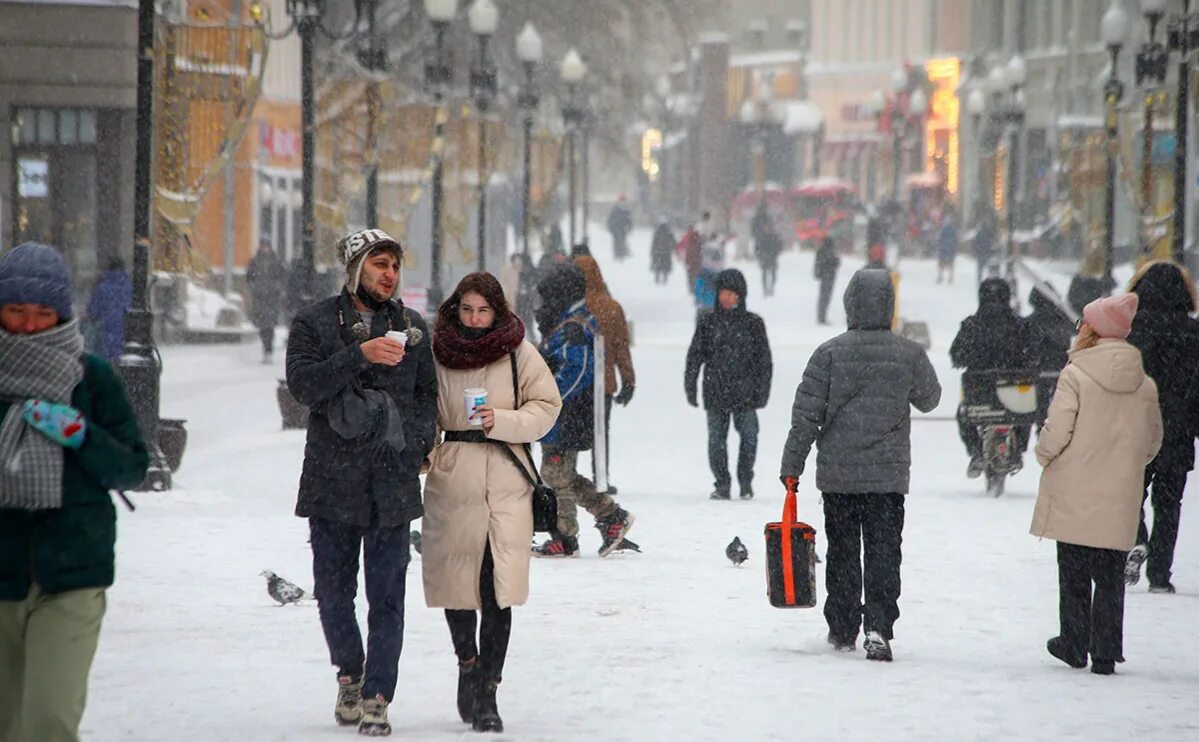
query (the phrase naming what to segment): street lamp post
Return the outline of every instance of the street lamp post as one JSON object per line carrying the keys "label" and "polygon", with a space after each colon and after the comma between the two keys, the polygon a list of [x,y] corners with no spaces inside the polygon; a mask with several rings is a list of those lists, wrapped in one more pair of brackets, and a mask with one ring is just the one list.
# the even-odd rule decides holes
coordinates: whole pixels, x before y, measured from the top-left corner
{"label": "street lamp post", "polygon": [[1191,0],[1183,0],[1183,15],[1171,19],[1168,29],[1168,48],[1179,52],[1175,114],[1175,143],[1174,204],[1171,251],[1173,259],[1181,265],[1185,263],[1186,234],[1188,150],[1188,130],[1190,75],[1191,65],[1190,54],[1199,44],[1199,24],[1191,16]]}
{"label": "street lamp post", "polygon": [[1019,167],[1019,148],[1020,130],[1024,121],[1024,98],[1022,88],[1026,80],[1027,72],[1026,64],[1021,56],[1013,55],[1006,68],[1005,78],[1010,88],[1010,97],[1006,112],[1006,119],[1009,125],[1007,217],[1008,236],[1005,272],[1009,281],[1014,281],[1015,235],[1020,190],[1019,185],[1020,172]]}
{"label": "street lamp post", "polygon": [[1152,215],[1153,203],[1152,158],[1154,122],[1154,109],[1160,90],[1164,86],[1168,62],[1168,54],[1164,46],[1156,41],[1156,29],[1163,17],[1166,0],[1142,0],[1141,6],[1148,28],[1147,38],[1138,51],[1135,60],[1135,78],[1137,86],[1144,89],[1143,99],[1144,107],[1143,112],[1141,192],[1143,251],[1146,255],[1151,251],[1153,240],[1147,228]]}
{"label": "street lamp post", "polygon": [[434,30],[434,48],[432,56],[425,66],[425,80],[427,88],[432,92],[435,104],[434,161],[431,182],[431,241],[430,280],[427,305],[435,312],[442,302],[441,269],[443,233],[443,211],[444,140],[447,115],[443,108],[443,102],[446,89],[452,80],[453,71],[446,47],[446,35],[450,24],[457,12],[457,0],[424,0],[425,10]]}
{"label": "street lamp post", "polygon": [[[376,229],[379,225],[378,207],[379,135],[379,120],[381,104],[378,79],[372,79],[367,89],[368,107],[368,149],[371,159],[368,165],[366,180],[366,190],[365,219],[367,227]],[[361,65],[375,77],[387,68],[387,54],[381,38],[377,33],[377,20],[376,15],[378,0],[367,3],[367,44],[365,49],[359,51],[358,58]]]}
{"label": "street lamp post", "polygon": [[571,248],[575,244],[577,232],[576,211],[577,206],[576,157],[576,133],[583,117],[583,110],[578,101],[578,85],[586,74],[587,68],[576,50],[572,47],[562,60],[560,68],[560,77],[567,86],[567,100],[562,112],[567,131],[567,141],[569,208],[569,240]]}
{"label": "street lamp post", "polygon": [[1106,147],[1105,156],[1106,161],[1104,215],[1105,230],[1104,257],[1104,291],[1109,294],[1115,283],[1113,273],[1115,258],[1115,196],[1117,172],[1118,136],[1118,106],[1123,96],[1123,84],[1118,78],[1118,64],[1119,54],[1129,31],[1129,18],[1117,0],[1113,0],[1111,7],[1105,13],[1101,22],[1101,34],[1110,55],[1110,73],[1104,84]]}
{"label": "street lamp post", "polygon": [[904,140],[907,135],[907,124],[906,113],[901,103],[901,97],[909,88],[909,80],[907,72],[901,69],[896,69],[892,75],[892,87],[895,94],[895,103],[890,120],[893,143],[893,162],[891,196],[898,203],[900,184],[900,177]]}
{"label": "street lamp post", "polygon": [[[517,38],[517,55],[524,69],[524,79],[517,103],[522,113],[523,135],[522,210],[522,251],[525,258],[529,258],[530,206],[531,195],[532,143],[534,115],[539,105],[540,101],[534,78],[535,72],[542,59],[543,50],[541,38],[532,22],[527,22]],[[522,270],[522,276],[528,271]]]}
{"label": "street lamp post", "polygon": [[588,95],[583,95],[582,114],[580,124],[582,137],[581,150],[580,177],[582,189],[581,206],[581,241],[583,245],[589,245],[589,217],[590,195],[590,133],[592,121],[592,109]]}
{"label": "street lamp post", "polygon": [[[982,116],[986,108],[986,95],[980,87],[974,84],[971,88],[966,101],[966,108],[971,120],[971,131],[974,142],[974,167],[976,171],[978,192],[975,196],[971,223],[976,230],[979,226],[983,213],[981,206],[986,193],[986,180],[982,160],[983,141]],[[971,205],[963,204],[963,209]]]}
{"label": "street lamp post", "polygon": [[477,231],[478,249],[477,267],[480,272],[486,270],[487,184],[485,176],[486,144],[486,115],[497,92],[497,74],[495,65],[489,54],[489,41],[497,29],[499,17],[498,10],[492,0],[475,0],[468,12],[468,20],[472,31],[478,39],[478,59],[470,77],[471,86],[478,116],[478,157],[477,161],[478,191]]}

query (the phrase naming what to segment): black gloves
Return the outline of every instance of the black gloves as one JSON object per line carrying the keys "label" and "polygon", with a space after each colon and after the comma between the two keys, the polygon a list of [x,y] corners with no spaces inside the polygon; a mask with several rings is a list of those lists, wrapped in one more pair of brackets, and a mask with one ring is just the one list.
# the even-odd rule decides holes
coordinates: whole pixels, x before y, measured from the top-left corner
{"label": "black gloves", "polygon": [[626,406],[632,399],[634,392],[634,386],[630,384],[624,384],[614,399],[615,403],[622,406]]}

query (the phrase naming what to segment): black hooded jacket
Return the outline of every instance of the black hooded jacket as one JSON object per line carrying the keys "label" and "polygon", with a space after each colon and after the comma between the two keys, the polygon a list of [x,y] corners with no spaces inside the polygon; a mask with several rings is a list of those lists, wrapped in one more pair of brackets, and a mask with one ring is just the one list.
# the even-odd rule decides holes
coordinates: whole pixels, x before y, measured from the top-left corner
{"label": "black hooded jacket", "polygon": [[781,472],[785,476],[801,476],[813,442],[818,446],[816,488],[825,493],[908,493],[911,458],[910,431],[910,406],[927,413],[939,404],[941,388],[929,359],[921,346],[890,331],[895,296],[889,271],[880,269],[862,269],[853,274],[845,293],[844,300],[849,330],[820,345],[811,356],[794,398],[791,428],[784,447]]}
{"label": "black hooded jacket", "polygon": [[702,368],[704,409],[728,411],[764,408],[769,398],[773,368],[770,348],[763,319],[746,309],[747,283],[742,273],[734,268],[719,273],[716,280],[717,295],[721,289],[733,290],[741,299],[734,309],[723,309],[717,300],[715,311],[700,318],[687,354],[685,373],[685,391],[690,404],[697,404],[697,384]]}
{"label": "black hooded jacket", "polygon": [[1199,323],[1188,315],[1195,307],[1183,273],[1173,264],[1161,263],[1150,267],[1136,279],[1131,290],[1138,295],[1139,304],[1127,342],[1140,349],[1145,370],[1157,385],[1164,432],[1162,445],[1156,460],[1157,466],[1190,471],[1194,464],[1194,436],[1199,433],[1199,423],[1187,413],[1187,398],[1188,388],[1199,366]]}
{"label": "black hooded jacket", "polygon": [[1030,294],[1029,301],[1032,311],[1024,320],[1026,336],[1029,344],[1030,360],[1032,366],[1042,371],[1061,371],[1068,361],[1068,352],[1075,333],[1073,321],[1050,299],[1035,287]]}
{"label": "black hooded jacket", "polygon": [[979,285],[979,307],[976,313],[964,319],[950,349],[950,359],[954,367],[972,370],[1035,368],[1036,364],[1029,339],[1029,328],[1015,313],[1011,307],[1010,287],[1002,278],[988,278]]}

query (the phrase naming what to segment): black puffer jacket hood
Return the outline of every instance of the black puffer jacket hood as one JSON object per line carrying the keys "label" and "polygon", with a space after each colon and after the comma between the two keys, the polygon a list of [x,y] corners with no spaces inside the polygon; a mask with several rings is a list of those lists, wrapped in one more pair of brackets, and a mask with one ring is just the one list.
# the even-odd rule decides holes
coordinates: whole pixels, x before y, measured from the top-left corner
{"label": "black puffer jacket hood", "polygon": [[844,295],[844,305],[850,330],[887,330],[891,328],[895,299],[890,270],[866,268],[857,271],[851,278]]}
{"label": "black puffer jacket hood", "polygon": [[551,267],[537,285],[537,291],[541,299],[541,305],[535,313],[539,331],[543,336],[549,333],[558,323],[565,312],[577,303],[585,299],[586,289],[586,280],[582,271],[572,263],[565,263]]}
{"label": "black puffer jacket hood", "polygon": [[[740,298],[739,304],[733,311],[739,310],[746,311],[747,282],[743,274],[738,269],[726,269],[717,275],[715,286],[717,294],[724,289],[730,290],[736,293]],[[716,311],[725,311],[717,301]]]}
{"label": "black puffer jacket hood", "polygon": [[1131,290],[1139,296],[1139,311],[1179,311],[1187,313],[1195,311],[1194,301],[1183,272],[1175,265],[1163,262],[1152,265],[1137,279]]}
{"label": "black puffer jacket hood", "polygon": [[980,309],[985,306],[999,306],[1008,307],[1011,302],[1011,292],[1009,284],[1001,278],[988,278],[980,283],[978,291],[979,305]]}

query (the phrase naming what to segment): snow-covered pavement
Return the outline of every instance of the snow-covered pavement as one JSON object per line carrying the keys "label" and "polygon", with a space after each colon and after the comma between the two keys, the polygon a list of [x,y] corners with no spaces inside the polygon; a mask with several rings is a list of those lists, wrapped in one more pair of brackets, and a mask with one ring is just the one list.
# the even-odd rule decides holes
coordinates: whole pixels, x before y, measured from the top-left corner
{"label": "snow-covered pavement", "polygon": [[[585,528],[582,559],[534,562],[530,604],[514,611],[514,635],[499,701],[509,740],[621,740],[912,739],[1199,740],[1199,644],[1190,637],[1199,616],[1199,522],[1184,516],[1176,559],[1177,595],[1148,595],[1143,582],[1127,593],[1124,663],[1113,678],[1069,669],[1046,654],[1044,641],[1058,631],[1055,546],[1027,535],[1040,470],[1032,460],[999,500],[985,497],[982,483],[965,479],[966,457],[953,422],[932,418],[913,423],[913,491],[907,502],[901,611],[890,666],[830,650],[821,610],[779,611],[765,597],[762,527],[779,516],[783,496],[776,477],[793,394],[811,350],[832,332],[816,326],[811,254],[784,254],[778,295],[763,300],[756,264],[741,265],[750,281],[749,308],[764,315],[775,354],[771,405],[763,411],[755,501],[710,502],[704,416],[685,402],[681,376],[694,315],[677,268],[668,286],[654,286],[648,268],[648,232],[634,234],[632,260],[615,265],[606,233],[593,227],[595,251],[614,294],[635,322],[638,387],[631,406],[613,411],[612,477],[623,505],[638,516],[632,535],[646,553],[597,558],[598,532]],[[306,587],[312,583],[306,524],[292,514],[303,449],[303,432],[281,432],[274,391],[283,365],[262,366],[257,346],[165,346],[163,416],[187,418],[191,440],[173,492],[137,496],[138,512],[121,514],[117,576],[93,674],[83,737],[92,740],[322,740],[354,736],[332,724],[334,681],[313,603],[275,608],[258,573],[268,568]],[[454,711],[456,666],[442,612],[424,608],[418,556],[409,571],[408,627],[392,721],[397,739],[473,739]],[[957,403],[957,375],[948,368],[947,348],[962,317],[975,308],[972,261],[961,259],[957,284],[937,287],[933,263],[907,260],[901,266],[901,314],[930,322],[933,360],[946,392],[933,418],[950,418]],[[800,516],[822,531],[819,495],[809,480],[801,484]],[[736,535],[750,547],[750,561],[737,569],[724,558],[724,546]],[[844,327],[839,296],[858,260],[846,259],[839,276],[831,330]]]}

